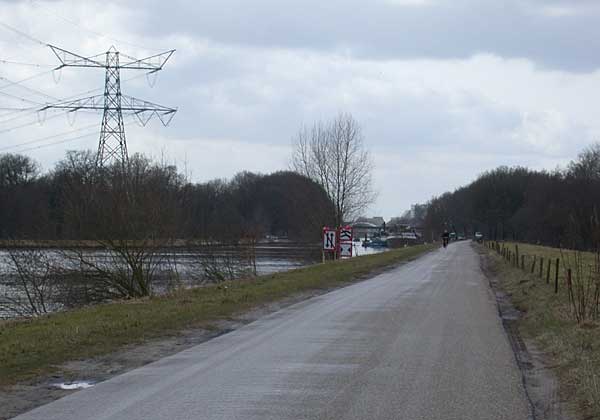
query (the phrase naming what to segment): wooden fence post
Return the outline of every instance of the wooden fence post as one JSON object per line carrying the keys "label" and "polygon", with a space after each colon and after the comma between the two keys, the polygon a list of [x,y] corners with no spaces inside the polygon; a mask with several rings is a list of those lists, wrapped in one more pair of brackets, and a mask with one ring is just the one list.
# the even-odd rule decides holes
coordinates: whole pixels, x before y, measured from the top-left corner
{"label": "wooden fence post", "polygon": [[515,264],[518,268],[519,260],[519,251],[518,244],[515,244],[515,260],[516,262]]}
{"label": "wooden fence post", "polygon": [[552,263],[550,257],[548,260],[548,264],[546,276],[546,284],[549,284],[550,278],[550,272]]}
{"label": "wooden fence post", "polygon": [[521,269],[524,270],[525,270],[525,255],[521,255]]}
{"label": "wooden fence post", "polygon": [[558,277],[559,273],[560,259],[558,258],[556,259],[555,268],[555,294],[559,293],[558,292]]}
{"label": "wooden fence post", "polygon": [[543,278],[543,272],[544,258],[542,257],[540,257],[540,261],[539,276],[541,278]]}
{"label": "wooden fence post", "polygon": [[531,268],[531,273],[532,275],[535,271],[536,264],[537,258],[537,257],[535,254],[534,257]]}

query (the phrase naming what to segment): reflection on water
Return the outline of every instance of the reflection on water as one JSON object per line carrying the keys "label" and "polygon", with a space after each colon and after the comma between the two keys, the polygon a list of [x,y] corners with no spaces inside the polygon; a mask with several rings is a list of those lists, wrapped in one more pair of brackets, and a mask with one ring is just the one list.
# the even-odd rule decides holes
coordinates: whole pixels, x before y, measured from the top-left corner
{"label": "reflection on water", "polygon": [[364,247],[359,243],[354,243],[353,252],[353,256],[360,256],[376,254],[384,252],[388,250],[388,248],[384,248],[382,247],[378,248],[370,247]]}

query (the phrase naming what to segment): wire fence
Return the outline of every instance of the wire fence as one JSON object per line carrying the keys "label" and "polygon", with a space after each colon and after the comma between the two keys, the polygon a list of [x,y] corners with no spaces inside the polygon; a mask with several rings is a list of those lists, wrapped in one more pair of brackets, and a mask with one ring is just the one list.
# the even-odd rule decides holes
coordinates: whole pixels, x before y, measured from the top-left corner
{"label": "wire fence", "polygon": [[[595,253],[587,253],[562,249],[558,250],[523,253],[518,244],[495,241],[486,241],[484,245],[502,257],[503,261],[511,266],[524,272],[532,278],[552,288],[555,295],[564,294],[568,299],[571,313],[578,323],[583,323],[587,321],[600,319],[600,251]],[[536,249],[529,245],[528,249]]]}

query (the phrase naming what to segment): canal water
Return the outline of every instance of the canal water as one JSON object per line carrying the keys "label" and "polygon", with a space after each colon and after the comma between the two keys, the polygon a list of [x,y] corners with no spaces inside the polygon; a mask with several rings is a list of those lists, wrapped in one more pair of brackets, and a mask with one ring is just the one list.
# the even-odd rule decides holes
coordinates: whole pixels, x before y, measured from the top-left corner
{"label": "canal water", "polygon": [[[181,248],[166,250],[154,257],[162,261],[157,266],[156,282],[152,284],[155,293],[166,293],[173,285],[171,281],[173,270],[177,273],[178,287],[193,287],[202,284],[203,271],[202,262],[214,260],[218,264],[224,261],[231,262],[239,267],[255,267],[257,275],[266,275],[289,270],[315,264],[321,262],[321,250],[317,247],[291,243],[271,243],[258,245],[252,249],[236,247],[203,248],[199,247],[191,249]],[[22,302],[28,298],[22,288],[14,283],[19,280],[11,273],[10,252],[6,250],[0,250],[0,320],[17,316],[13,310],[9,310],[16,300]],[[101,266],[109,267],[113,260],[110,254],[103,250],[87,249],[83,252],[96,263]],[[53,261],[66,266],[74,264],[64,256],[69,254],[69,250],[53,249],[44,249],[42,252]],[[382,252],[386,249],[364,248],[357,242],[353,250],[354,257]],[[57,302],[46,302],[50,311],[64,309],[66,304]]]}

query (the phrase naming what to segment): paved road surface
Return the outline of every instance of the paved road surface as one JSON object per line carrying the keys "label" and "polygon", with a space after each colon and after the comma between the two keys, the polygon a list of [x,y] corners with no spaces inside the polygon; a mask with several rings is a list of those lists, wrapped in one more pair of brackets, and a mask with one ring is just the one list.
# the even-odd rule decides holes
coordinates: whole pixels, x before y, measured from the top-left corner
{"label": "paved road surface", "polygon": [[529,410],[516,363],[496,309],[494,298],[479,268],[478,258],[468,242],[457,243],[367,281],[315,298],[280,311],[231,333],[74,394],[21,416],[19,420],[34,419],[79,420],[83,419],[164,420],[191,419],[234,420],[274,419],[439,420],[529,419]]}

